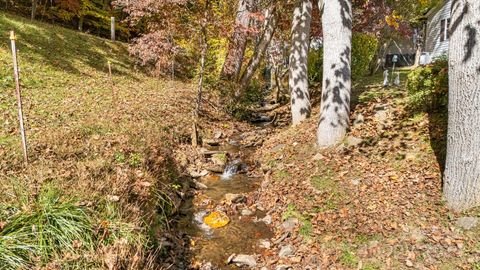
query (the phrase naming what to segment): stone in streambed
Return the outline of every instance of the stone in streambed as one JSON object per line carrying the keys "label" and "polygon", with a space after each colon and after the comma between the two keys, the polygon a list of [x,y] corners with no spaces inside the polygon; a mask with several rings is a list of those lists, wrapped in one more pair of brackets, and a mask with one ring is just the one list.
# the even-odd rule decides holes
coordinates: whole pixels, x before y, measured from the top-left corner
{"label": "stone in streambed", "polygon": [[225,194],[225,199],[227,202],[228,203],[239,203],[246,202],[247,198],[243,195],[239,194],[238,194],[229,193]]}
{"label": "stone in streambed", "polygon": [[241,215],[244,216],[250,216],[254,214],[252,210],[248,209],[242,209],[241,211]]}
{"label": "stone in streambed", "polygon": [[257,263],[256,264],[256,259],[251,255],[249,255],[241,254],[237,255],[234,254],[230,256],[227,261],[227,264],[234,263],[240,265],[245,265],[251,267],[251,268],[256,267]]}

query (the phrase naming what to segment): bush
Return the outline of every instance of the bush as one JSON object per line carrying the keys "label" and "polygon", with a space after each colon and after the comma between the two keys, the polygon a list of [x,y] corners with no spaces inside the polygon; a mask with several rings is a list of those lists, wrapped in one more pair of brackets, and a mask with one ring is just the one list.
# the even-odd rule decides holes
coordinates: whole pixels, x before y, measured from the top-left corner
{"label": "bush", "polygon": [[446,107],[448,103],[448,61],[446,58],[442,58],[429,65],[415,69],[408,76],[406,86],[408,93],[408,105],[415,111],[423,111],[425,112],[432,111]]}
{"label": "bush", "polygon": [[[378,43],[377,39],[371,35],[359,33],[354,33],[352,40],[352,78],[358,78],[368,74],[369,65],[373,58],[377,49]],[[318,50],[311,50],[308,55],[308,78],[310,84],[322,82],[323,72],[323,48]]]}
{"label": "bush", "polygon": [[378,44],[378,40],[373,36],[368,34],[358,33],[354,33],[352,40],[352,78],[359,78],[366,75],[369,70],[369,66],[374,56],[377,49]]}
{"label": "bush", "polygon": [[311,50],[308,55],[308,78],[309,84],[320,83],[322,82],[323,74],[323,49],[319,48],[321,49],[315,50]]}

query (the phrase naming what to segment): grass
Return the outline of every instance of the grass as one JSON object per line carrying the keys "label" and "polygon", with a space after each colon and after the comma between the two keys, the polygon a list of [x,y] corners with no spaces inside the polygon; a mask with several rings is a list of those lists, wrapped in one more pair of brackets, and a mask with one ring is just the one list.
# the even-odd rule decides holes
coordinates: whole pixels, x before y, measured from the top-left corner
{"label": "grass", "polygon": [[[0,91],[0,114],[3,119],[0,130],[0,223],[5,225],[0,243],[9,243],[10,251],[1,254],[20,254],[10,262],[25,263],[25,247],[32,247],[44,261],[58,261],[64,269],[83,269],[102,264],[102,256],[114,247],[117,252],[120,241],[123,251],[118,255],[127,269],[130,261],[139,264],[147,258],[140,258],[135,254],[145,255],[157,236],[149,231],[154,227],[158,230],[165,227],[174,206],[164,197],[158,195],[171,196],[169,181],[176,180],[176,164],[169,162],[169,154],[163,148],[176,144],[187,135],[195,91],[190,85],[178,82],[169,82],[148,76],[135,69],[126,44],[115,42],[45,23],[33,21],[0,12],[0,85],[4,91]],[[30,161],[28,167],[24,166],[20,143],[8,33],[12,29],[16,31],[24,114]],[[15,248],[16,237],[10,237],[15,231],[17,235],[34,233],[39,241]],[[61,191],[62,196],[43,200],[37,192],[51,185]],[[112,86],[107,67],[108,60],[112,63],[114,85]],[[78,257],[91,259],[70,260],[65,252]],[[118,202],[107,202],[110,196],[118,196]],[[79,207],[72,201],[77,201],[86,207]],[[35,268],[43,262],[33,261]]]}
{"label": "grass", "polygon": [[84,209],[75,205],[73,201],[61,202],[59,191],[50,187],[42,191],[31,209],[25,209],[18,212],[13,216],[2,230],[0,234],[1,239],[0,244],[0,249],[4,250],[0,264],[3,264],[5,268],[15,268],[28,265],[31,255],[39,257],[45,262],[54,256],[58,257],[66,253],[79,255],[84,250],[93,250],[94,244],[92,224]]}

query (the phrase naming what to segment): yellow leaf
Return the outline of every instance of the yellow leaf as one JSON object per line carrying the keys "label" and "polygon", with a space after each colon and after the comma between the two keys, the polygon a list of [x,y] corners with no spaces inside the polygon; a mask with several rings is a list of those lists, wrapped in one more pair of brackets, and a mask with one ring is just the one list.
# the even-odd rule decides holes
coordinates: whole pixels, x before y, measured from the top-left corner
{"label": "yellow leaf", "polygon": [[209,227],[214,228],[220,228],[226,226],[230,221],[230,220],[226,214],[222,212],[216,211],[215,211],[204,217],[204,221]]}

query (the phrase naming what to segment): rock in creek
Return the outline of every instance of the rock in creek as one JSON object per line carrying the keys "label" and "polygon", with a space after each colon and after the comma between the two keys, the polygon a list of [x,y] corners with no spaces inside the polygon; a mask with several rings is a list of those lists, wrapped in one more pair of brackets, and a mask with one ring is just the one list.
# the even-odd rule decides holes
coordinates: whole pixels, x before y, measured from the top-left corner
{"label": "rock in creek", "polygon": [[227,260],[227,264],[234,263],[240,265],[245,265],[251,267],[251,268],[256,267],[257,263],[256,264],[256,260],[252,255],[238,254],[240,255],[232,254]]}
{"label": "rock in creek", "polygon": [[223,168],[222,166],[214,165],[210,165],[206,167],[206,171],[207,170],[211,172],[218,173],[223,173]]}
{"label": "rock in creek", "polygon": [[228,194],[225,194],[225,198],[228,204],[229,203],[239,203],[246,202],[247,198],[243,195],[239,194],[226,193]]}

